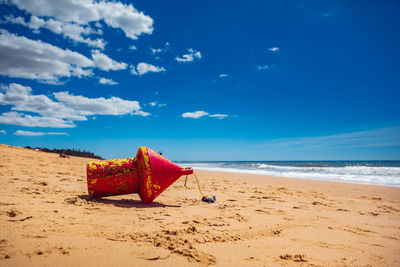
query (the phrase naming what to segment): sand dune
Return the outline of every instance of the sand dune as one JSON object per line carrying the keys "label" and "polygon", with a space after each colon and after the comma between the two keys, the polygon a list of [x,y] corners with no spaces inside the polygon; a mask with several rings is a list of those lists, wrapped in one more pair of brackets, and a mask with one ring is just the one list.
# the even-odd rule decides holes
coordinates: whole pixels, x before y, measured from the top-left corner
{"label": "sand dune", "polygon": [[179,180],[150,205],[143,205],[136,194],[89,200],[87,196],[85,165],[90,159],[74,157],[60,159],[58,155],[20,148],[0,145],[0,181],[1,185],[0,204],[0,266],[172,266],[189,265],[248,266],[400,266],[400,188],[313,181],[253,175],[197,171],[202,183],[203,191],[217,196],[217,204],[202,203],[194,179],[189,178],[188,188],[184,188],[184,179]]}

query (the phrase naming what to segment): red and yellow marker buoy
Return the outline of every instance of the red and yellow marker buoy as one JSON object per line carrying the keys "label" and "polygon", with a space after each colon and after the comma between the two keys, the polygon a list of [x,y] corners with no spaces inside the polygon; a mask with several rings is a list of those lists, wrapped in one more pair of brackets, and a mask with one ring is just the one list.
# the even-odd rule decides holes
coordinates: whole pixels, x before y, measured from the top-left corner
{"label": "red and yellow marker buoy", "polygon": [[182,176],[192,174],[193,168],[182,168],[167,159],[161,155],[146,147],[139,147],[135,158],[118,159],[98,161],[92,161],[87,164],[87,179],[89,198],[135,193],[138,193],[143,203],[150,203],[173,183]]}

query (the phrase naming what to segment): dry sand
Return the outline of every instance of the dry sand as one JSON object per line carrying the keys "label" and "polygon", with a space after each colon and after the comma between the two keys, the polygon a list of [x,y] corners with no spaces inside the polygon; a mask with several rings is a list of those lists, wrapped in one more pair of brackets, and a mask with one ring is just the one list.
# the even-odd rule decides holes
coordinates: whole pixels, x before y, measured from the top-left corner
{"label": "dry sand", "polygon": [[137,195],[117,196],[90,201],[87,197],[85,166],[89,159],[74,157],[59,159],[59,155],[0,145],[0,180],[1,184],[0,207],[0,266],[178,266],[182,265],[255,266],[400,266],[400,188],[314,181],[251,175],[198,171],[204,192],[216,195],[218,203],[210,204],[201,202],[194,178],[189,177],[188,188],[184,188],[184,179],[180,179],[150,205],[141,204]]}

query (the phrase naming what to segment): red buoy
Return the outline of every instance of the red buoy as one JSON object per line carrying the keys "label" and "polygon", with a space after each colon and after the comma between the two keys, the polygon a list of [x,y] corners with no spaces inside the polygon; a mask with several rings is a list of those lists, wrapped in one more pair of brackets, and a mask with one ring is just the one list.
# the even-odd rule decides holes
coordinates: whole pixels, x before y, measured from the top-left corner
{"label": "red buoy", "polygon": [[98,161],[92,161],[87,164],[87,179],[89,198],[135,193],[138,193],[143,203],[150,203],[159,195],[178,179],[183,175],[188,175],[193,173],[193,168],[182,168],[167,159],[161,155],[146,147],[139,147],[135,158],[118,159]]}

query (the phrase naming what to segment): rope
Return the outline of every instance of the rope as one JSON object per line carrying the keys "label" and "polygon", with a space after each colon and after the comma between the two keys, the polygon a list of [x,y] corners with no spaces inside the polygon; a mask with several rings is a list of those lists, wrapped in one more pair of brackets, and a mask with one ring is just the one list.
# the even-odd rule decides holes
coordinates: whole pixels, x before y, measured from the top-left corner
{"label": "rope", "polygon": [[[207,196],[202,193],[200,185],[199,180],[196,174],[193,171],[193,174],[196,179],[196,180],[200,194],[202,195],[202,200],[203,202],[214,203],[216,200],[215,196],[211,197],[213,198],[208,198]],[[187,187],[186,185],[188,177],[186,174],[185,182],[184,186]]]}
{"label": "rope", "polygon": [[195,176],[197,183],[200,194],[204,197],[207,198],[202,192],[201,189],[197,175],[193,172],[194,177]]}

